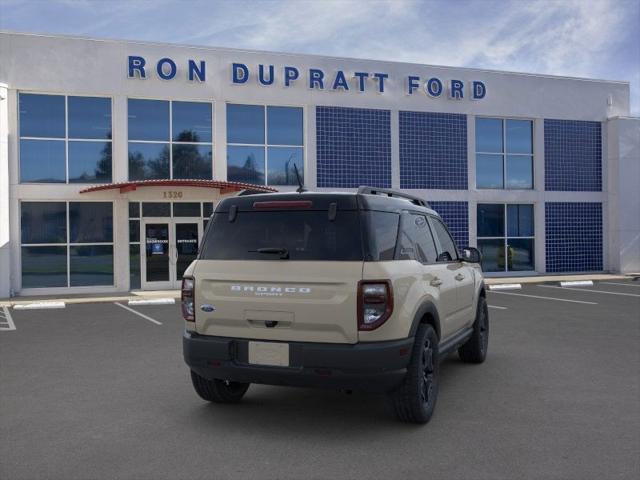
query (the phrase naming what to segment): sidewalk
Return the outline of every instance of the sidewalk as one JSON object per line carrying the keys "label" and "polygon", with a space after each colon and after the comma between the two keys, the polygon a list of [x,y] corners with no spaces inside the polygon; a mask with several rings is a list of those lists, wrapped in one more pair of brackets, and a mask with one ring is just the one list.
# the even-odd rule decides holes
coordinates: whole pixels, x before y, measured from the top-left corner
{"label": "sidewalk", "polygon": [[[0,307],[11,307],[15,305],[29,304],[40,302],[63,302],[67,304],[96,303],[119,302],[132,300],[173,299],[180,299],[180,290],[160,290],[158,291],[141,291],[100,294],[91,294],[32,296],[23,296],[11,298],[0,299]],[[537,283],[555,283],[563,281],[593,280],[591,281],[630,279],[636,277],[640,277],[640,273],[623,275],[603,274],[557,275],[550,275],[514,277],[493,277],[485,278],[485,284],[490,285],[509,284],[518,283],[522,284]]]}

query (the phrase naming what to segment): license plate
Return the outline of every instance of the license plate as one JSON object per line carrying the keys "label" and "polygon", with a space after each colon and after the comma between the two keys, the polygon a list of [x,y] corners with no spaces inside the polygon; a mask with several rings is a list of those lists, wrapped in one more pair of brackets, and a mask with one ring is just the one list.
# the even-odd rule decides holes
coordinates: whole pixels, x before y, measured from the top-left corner
{"label": "license plate", "polygon": [[248,361],[250,364],[274,366],[289,366],[289,343],[258,342],[254,341],[249,341],[248,352]]}

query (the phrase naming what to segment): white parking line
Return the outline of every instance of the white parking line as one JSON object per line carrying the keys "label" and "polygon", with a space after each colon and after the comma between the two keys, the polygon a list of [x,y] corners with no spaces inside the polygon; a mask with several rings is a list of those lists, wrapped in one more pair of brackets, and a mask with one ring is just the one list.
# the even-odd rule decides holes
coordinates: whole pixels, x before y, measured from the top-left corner
{"label": "white parking line", "polygon": [[538,285],[538,287],[549,288],[554,288],[564,290],[571,290],[585,292],[591,292],[596,293],[616,295],[625,296],[640,297],[640,294],[636,294],[617,292],[611,292],[591,289],[577,288],[573,288],[563,287],[548,285]]}
{"label": "white parking line", "polygon": [[131,306],[140,305],[162,305],[175,304],[175,299],[171,298],[160,298],[156,299],[151,299],[129,300],[127,304]]}
{"label": "white parking line", "polygon": [[9,311],[7,307],[2,306],[2,312],[0,312],[0,318],[4,317],[5,321],[0,323],[0,331],[11,331],[16,330],[16,328]]}
{"label": "white parking line", "polygon": [[622,286],[633,287],[640,288],[640,284],[623,283],[611,282],[599,282],[599,284],[617,285]]}
{"label": "white parking line", "polygon": [[162,323],[154,319],[135,310],[128,307],[117,302],[114,303],[114,304],[137,315],[153,323],[158,325],[162,325]]}
{"label": "white parking line", "polygon": [[492,305],[488,305],[488,308],[490,308],[502,310],[506,310],[507,308],[508,307],[496,306]]}
{"label": "white parking line", "polygon": [[[566,299],[561,298],[551,297],[533,295],[516,293],[506,292],[490,292],[492,293],[504,295],[509,295],[534,298],[566,302],[584,304],[597,305],[597,303],[595,302],[582,301]],[[562,287],[557,287],[560,288]]]}
{"label": "white parking line", "polygon": [[35,302],[24,304],[18,304],[13,306],[13,310],[24,310],[47,309],[56,309],[65,308],[66,306],[65,302],[57,301],[45,301],[43,302]]}

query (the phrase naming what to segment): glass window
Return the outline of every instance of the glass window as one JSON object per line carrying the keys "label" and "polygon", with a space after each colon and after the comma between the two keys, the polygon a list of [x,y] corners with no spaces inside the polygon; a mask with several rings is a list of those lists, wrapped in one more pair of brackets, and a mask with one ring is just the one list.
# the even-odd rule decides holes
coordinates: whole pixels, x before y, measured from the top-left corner
{"label": "glass window", "polygon": [[21,202],[21,240],[22,244],[65,243],[67,242],[66,223],[66,206],[65,202]]}
{"label": "glass window", "polygon": [[141,289],[140,259],[140,244],[130,244],[129,252],[130,272],[130,289]]}
{"label": "glass window", "polygon": [[67,246],[45,246],[31,247],[21,247],[22,279],[22,288],[63,287],[67,286]]}
{"label": "glass window", "polygon": [[65,154],[65,142],[54,140],[30,140],[20,139],[20,179],[21,183],[64,183],[66,179]]}
{"label": "glass window", "polygon": [[69,202],[69,215],[70,243],[113,242],[113,207],[111,202]]}
{"label": "glass window", "polygon": [[503,153],[503,127],[501,119],[485,118],[476,118],[476,152],[491,153]]}
{"label": "glass window", "polygon": [[211,145],[188,144],[172,144],[173,178],[178,179],[212,179],[212,149]]}
{"label": "glass window", "polygon": [[265,119],[264,106],[252,105],[227,104],[227,142],[241,144],[265,144],[265,128],[264,123]]}
{"label": "glass window", "polygon": [[368,249],[366,261],[380,261],[393,260],[398,234],[398,225],[400,216],[397,213],[372,211],[363,211],[362,216],[365,226]]}
{"label": "glass window", "polygon": [[264,171],[265,169],[265,151],[263,147],[235,146],[228,146],[227,151],[227,177],[229,181],[258,184],[265,184],[265,179]]}
{"label": "glass window", "polygon": [[213,203],[211,202],[204,202],[203,205],[203,217],[207,218],[211,216],[213,212]]}
{"label": "glass window", "polygon": [[477,237],[504,237],[504,204],[477,204]]}
{"label": "glass window", "polygon": [[173,217],[201,217],[201,208],[200,203],[181,203],[173,203]]}
{"label": "glass window", "polygon": [[129,220],[129,241],[132,242],[140,242],[140,221],[138,220]]}
{"label": "glass window", "polygon": [[140,206],[139,202],[129,202],[129,217],[132,218],[139,218],[140,216]]}
{"label": "glass window", "polygon": [[500,189],[504,188],[503,173],[503,159],[502,155],[478,154],[476,158],[476,182],[477,188],[490,189]]}
{"label": "glass window", "polygon": [[128,136],[129,140],[169,141],[170,137],[169,132],[169,102],[157,100],[128,99]]}
{"label": "glass window", "polygon": [[303,159],[303,149],[300,147],[268,147],[268,184],[273,185],[298,185],[298,183],[294,167],[296,165],[302,182],[304,182]]}
{"label": "glass window", "polygon": [[528,120],[516,120],[508,119],[506,122],[506,153],[531,154],[533,153],[532,142],[532,122]]}
{"label": "glass window", "polygon": [[171,204],[167,202],[146,202],[142,204],[142,213],[143,217],[171,217]]}
{"label": "glass window", "polygon": [[488,118],[476,118],[476,187],[480,189],[533,189],[533,122],[529,120],[523,120]]}
{"label": "glass window", "polygon": [[531,271],[535,270],[534,253],[534,216],[533,205],[527,204],[478,204],[477,215],[478,248],[482,254],[482,268],[488,272],[515,271]]}
{"label": "glass window", "polygon": [[141,143],[129,142],[129,151],[128,155],[129,167],[129,179],[134,180],[157,179],[164,179],[169,178],[169,171],[170,155],[169,144],[165,143]]}
{"label": "glass window", "polygon": [[507,155],[506,174],[506,180],[507,188],[514,189],[533,189],[533,184],[532,157],[523,155]]}
{"label": "glass window", "polygon": [[257,251],[262,248],[283,248],[289,255],[288,260],[363,261],[361,237],[358,233],[359,227],[358,211],[339,211],[334,221],[329,221],[327,211],[287,211],[239,212],[235,220],[229,223],[229,215],[214,215],[203,244],[202,258],[221,260],[251,260],[282,261],[281,254],[263,253]]}
{"label": "glass window", "polygon": [[88,139],[112,139],[111,126],[111,99],[99,97],[78,97],[70,96],[68,99],[68,118],[69,138]]}
{"label": "glass window", "polygon": [[29,94],[19,93],[20,137],[60,138],[65,138],[65,96],[53,95]]}
{"label": "glass window", "polygon": [[267,109],[267,131],[268,139],[267,143],[271,145],[294,145],[299,146],[303,145],[303,109],[298,107],[289,107],[269,106]]}
{"label": "glass window", "polygon": [[68,146],[69,172],[69,183],[110,183],[112,179],[112,142],[105,142],[69,141]]}
{"label": "glass window", "polygon": [[179,102],[177,101],[172,103],[172,139],[176,142],[212,142],[212,108],[210,103],[190,102]]}
{"label": "glass window", "polygon": [[89,246],[70,246],[70,286],[113,285],[113,245],[91,245]]}
{"label": "glass window", "polygon": [[457,260],[458,256],[455,243],[443,223],[438,218],[431,217],[430,221],[432,228],[433,234],[437,237],[440,244],[440,247],[438,251],[438,261],[450,261]]}
{"label": "glass window", "polygon": [[410,214],[405,214],[403,217],[403,222],[400,246],[398,254],[398,259],[414,259],[422,263],[431,263],[436,261],[437,254],[435,245],[426,217],[422,215]]}

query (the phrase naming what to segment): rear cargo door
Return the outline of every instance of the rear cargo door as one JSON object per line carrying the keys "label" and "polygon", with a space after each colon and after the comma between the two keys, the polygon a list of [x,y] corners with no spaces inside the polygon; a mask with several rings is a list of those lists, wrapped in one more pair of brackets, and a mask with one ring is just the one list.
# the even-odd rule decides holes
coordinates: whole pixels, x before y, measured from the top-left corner
{"label": "rear cargo door", "polygon": [[319,207],[311,202],[299,201],[290,204],[286,202],[266,202],[245,210],[231,210],[227,212],[216,212],[205,237],[194,274],[196,285],[196,328],[199,334],[282,341],[345,343],[357,343],[357,286],[362,277],[363,254],[358,210],[340,211],[335,204]]}

